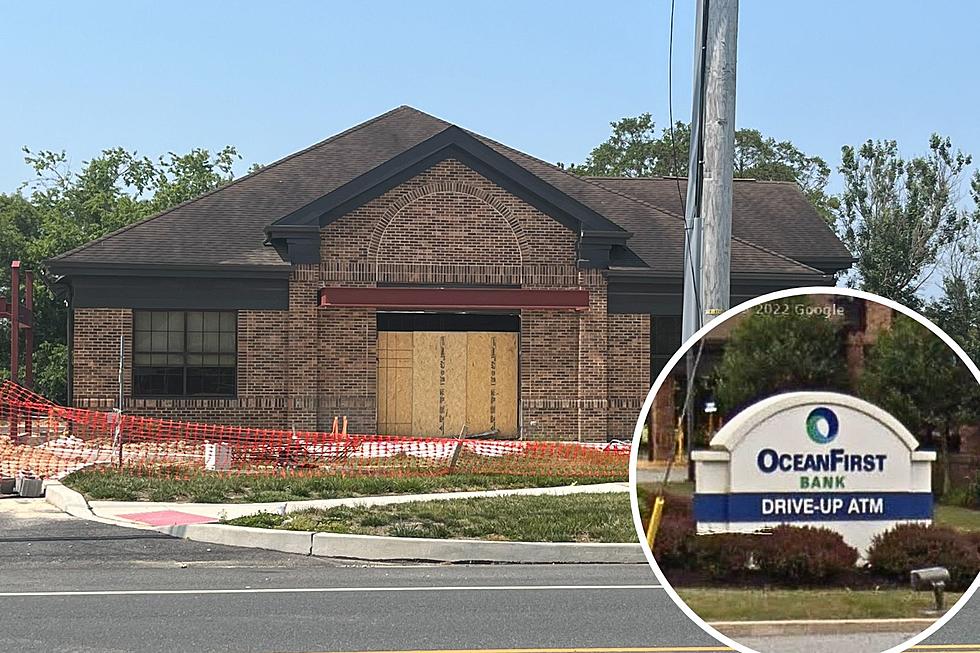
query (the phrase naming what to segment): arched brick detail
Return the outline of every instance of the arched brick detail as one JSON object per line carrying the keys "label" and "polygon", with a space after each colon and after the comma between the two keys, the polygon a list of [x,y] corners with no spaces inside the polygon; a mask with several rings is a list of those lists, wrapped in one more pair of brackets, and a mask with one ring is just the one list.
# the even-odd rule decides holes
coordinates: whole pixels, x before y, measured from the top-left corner
{"label": "arched brick detail", "polygon": [[454,195],[477,199],[496,213],[509,228],[514,239],[514,243],[519,260],[515,262],[519,265],[527,258],[530,245],[528,236],[523,226],[507,205],[490,192],[470,183],[457,181],[439,181],[425,184],[404,193],[391,203],[376,224],[371,236],[369,247],[370,260],[380,264],[381,247],[392,225],[396,224],[403,213],[419,203],[438,195]]}

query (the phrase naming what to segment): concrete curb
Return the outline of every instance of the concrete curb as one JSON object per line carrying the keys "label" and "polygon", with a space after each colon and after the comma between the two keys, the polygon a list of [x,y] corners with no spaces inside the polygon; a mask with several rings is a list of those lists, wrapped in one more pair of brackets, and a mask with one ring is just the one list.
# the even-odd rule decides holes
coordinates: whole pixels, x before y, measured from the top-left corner
{"label": "concrete curb", "polygon": [[539,563],[563,564],[594,563],[646,564],[646,560],[638,544],[598,543],[594,544],[531,542],[495,542],[472,540],[447,540],[420,538],[407,538],[331,533],[319,533],[233,526],[218,524],[192,524],[194,525],[156,527],[158,532],[199,542],[265,549],[297,554],[374,561],[411,560],[446,562]]}
{"label": "concrete curb", "polygon": [[874,633],[905,633],[916,634],[935,623],[935,619],[921,618],[909,619],[862,619],[840,620],[796,620],[774,621],[735,621],[709,623],[718,631],[732,638],[749,637],[827,635]]}
{"label": "concrete curb", "polygon": [[123,525],[142,530],[151,530],[152,528],[146,525],[136,524],[123,524],[117,520],[96,515],[91,509],[83,495],[65,486],[58,481],[45,481],[44,488],[44,500],[61,511],[72,516],[100,523],[119,526]]}
{"label": "concrete curb", "polygon": [[379,561],[390,560],[418,560],[452,562],[544,563],[646,563],[640,544],[519,542],[390,537],[331,533],[317,533],[313,536],[312,555],[362,559]]}
{"label": "concrete curb", "polygon": [[44,497],[46,501],[60,510],[72,516],[88,519],[95,517],[83,496],[79,493],[55,481],[45,481]]}
{"label": "concrete curb", "polygon": [[193,524],[187,525],[158,527],[154,530],[176,537],[201,542],[241,547],[257,548],[304,555],[311,555],[314,532],[279,530],[211,524]]}

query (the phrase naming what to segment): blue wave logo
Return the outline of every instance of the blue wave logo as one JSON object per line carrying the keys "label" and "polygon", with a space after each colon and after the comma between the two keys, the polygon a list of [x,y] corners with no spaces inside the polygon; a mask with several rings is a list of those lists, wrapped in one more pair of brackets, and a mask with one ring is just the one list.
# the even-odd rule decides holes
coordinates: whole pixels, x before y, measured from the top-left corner
{"label": "blue wave logo", "polygon": [[808,416],[806,422],[807,433],[810,439],[815,443],[824,445],[830,443],[837,437],[839,428],[839,422],[838,418],[834,412],[828,408],[824,407],[817,407]]}

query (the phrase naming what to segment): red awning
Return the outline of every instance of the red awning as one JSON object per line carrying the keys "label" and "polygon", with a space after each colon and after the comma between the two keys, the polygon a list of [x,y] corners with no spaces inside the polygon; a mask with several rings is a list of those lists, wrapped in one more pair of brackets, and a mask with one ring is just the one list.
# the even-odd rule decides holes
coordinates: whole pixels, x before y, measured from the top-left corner
{"label": "red awning", "polygon": [[553,290],[513,288],[472,289],[456,288],[335,288],[329,287],[320,289],[320,307],[366,307],[392,309],[496,309],[572,310],[583,311],[588,309],[589,295],[588,290]]}

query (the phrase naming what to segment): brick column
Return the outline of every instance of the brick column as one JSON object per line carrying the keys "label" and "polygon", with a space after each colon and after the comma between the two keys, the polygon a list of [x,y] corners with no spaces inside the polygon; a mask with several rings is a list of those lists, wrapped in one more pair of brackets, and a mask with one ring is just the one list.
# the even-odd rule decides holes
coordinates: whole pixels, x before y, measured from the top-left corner
{"label": "brick column", "polygon": [[577,439],[584,441],[606,441],[608,403],[608,324],[606,282],[599,271],[588,270],[579,273],[581,287],[589,291],[589,310],[579,316],[578,367],[578,428]]}
{"label": "brick column", "polygon": [[289,284],[289,308],[287,322],[288,341],[285,356],[287,363],[286,373],[288,402],[287,413],[287,427],[299,430],[315,430],[317,426],[317,364],[318,331],[317,326],[317,294],[319,286],[319,271],[317,265],[296,265],[292,271]]}
{"label": "brick column", "polygon": [[73,322],[74,326],[73,343],[73,402],[76,406],[104,410],[116,407],[118,392],[118,364],[120,335],[124,337],[124,369],[123,378],[124,398],[128,404],[132,391],[132,311],[128,309],[104,308],[74,309]]}
{"label": "brick column", "polygon": [[631,439],[640,410],[649,390],[650,348],[650,316],[643,314],[609,314],[608,319],[608,393],[609,405],[607,423],[608,439]]}

